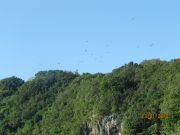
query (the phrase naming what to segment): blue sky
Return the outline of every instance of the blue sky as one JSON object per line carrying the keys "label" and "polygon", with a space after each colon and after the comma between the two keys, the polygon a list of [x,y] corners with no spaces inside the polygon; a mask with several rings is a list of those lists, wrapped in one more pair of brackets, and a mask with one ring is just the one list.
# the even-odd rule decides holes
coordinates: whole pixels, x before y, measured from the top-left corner
{"label": "blue sky", "polygon": [[22,78],[26,80],[34,76],[35,73],[41,70],[58,69],[69,70],[73,71],[78,70],[80,73],[85,72],[92,72],[90,73],[101,72],[106,73],[117,67],[121,66],[131,61],[138,62],[147,59],[159,58],[163,60],[169,60],[175,58],[179,58],[180,54],[180,0],[94,0],[5,0],[0,2],[0,79],[14,75]]}

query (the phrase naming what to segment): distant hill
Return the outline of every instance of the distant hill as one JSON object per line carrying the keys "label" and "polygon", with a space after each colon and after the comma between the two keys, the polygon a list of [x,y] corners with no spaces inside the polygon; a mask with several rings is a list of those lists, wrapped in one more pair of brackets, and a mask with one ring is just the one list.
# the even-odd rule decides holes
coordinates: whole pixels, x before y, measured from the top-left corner
{"label": "distant hill", "polygon": [[163,61],[156,59],[154,60],[148,60],[138,64],[132,62],[114,70],[111,73],[105,74],[98,73],[94,74],[85,73],[81,75],[77,73],[57,70],[43,71],[36,74],[34,78],[26,82],[21,79],[16,77],[12,77],[0,80],[0,135],[180,135],[180,59],[176,59],[169,61]]}

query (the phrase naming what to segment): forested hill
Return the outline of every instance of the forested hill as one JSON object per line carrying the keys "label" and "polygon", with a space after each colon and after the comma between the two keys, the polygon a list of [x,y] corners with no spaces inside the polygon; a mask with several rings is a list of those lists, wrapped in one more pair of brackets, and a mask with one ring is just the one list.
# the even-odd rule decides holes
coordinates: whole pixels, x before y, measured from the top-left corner
{"label": "forested hill", "polygon": [[0,135],[179,135],[180,133],[180,59],[176,59],[170,61],[150,60],[137,64],[132,62],[119,68],[113,70],[111,73],[105,74],[100,73],[94,74],[85,73],[81,75],[77,73],[57,70],[53,71],[42,71],[36,74],[34,78],[25,82],[21,79],[16,77],[12,77],[0,80]]}

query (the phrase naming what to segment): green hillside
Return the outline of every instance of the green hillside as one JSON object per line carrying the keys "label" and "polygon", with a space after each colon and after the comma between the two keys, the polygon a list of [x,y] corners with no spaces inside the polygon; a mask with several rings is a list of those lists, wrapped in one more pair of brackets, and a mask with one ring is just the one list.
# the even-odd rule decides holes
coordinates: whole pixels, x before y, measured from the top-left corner
{"label": "green hillside", "polygon": [[85,73],[81,75],[77,73],[57,70],[53,71],[42,71],[36,74],[34,78],[25,82],[23,80],[16,77],[12,77],[0,80],[0,135],[179,135],[180,133],[180,59],[177,59],[169,61],[162,61],[156,60],[143,61],[142,63],[138,64],[132,62],[119,68],[115,69],[110,73],[104,74],[100,73],[94,74]]}

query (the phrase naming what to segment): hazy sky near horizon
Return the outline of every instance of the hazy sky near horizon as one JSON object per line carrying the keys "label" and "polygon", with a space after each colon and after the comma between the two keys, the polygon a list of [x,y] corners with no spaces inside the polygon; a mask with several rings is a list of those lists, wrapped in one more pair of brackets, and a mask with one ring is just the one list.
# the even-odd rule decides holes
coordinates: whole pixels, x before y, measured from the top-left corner
{"label": "hazy sky near horizon", "polygon": [[0,2],[0,79],[14,75],[26,80],[31,77],[33,77],[35,73],[41,70],[58,69],[69,70],[73,71],[78,70],[80,73],[85,72],[95,73],[96,72],[109,72],[113,69],[131,61],[138,62],[147,59],[159,58],[163,60],[168,60],[180,57],[180,0],[124,0],[5,0]]}

